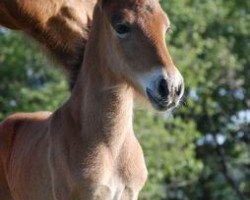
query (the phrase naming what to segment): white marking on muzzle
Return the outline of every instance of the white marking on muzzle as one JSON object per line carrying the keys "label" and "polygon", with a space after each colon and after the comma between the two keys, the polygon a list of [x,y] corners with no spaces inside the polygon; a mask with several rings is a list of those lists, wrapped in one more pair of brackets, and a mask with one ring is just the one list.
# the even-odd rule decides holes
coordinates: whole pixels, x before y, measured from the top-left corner
{"label": "white marking on muzzle", "polygon": [[160,79],[164,78],[167,79],[167,74],[165,70],[161,67],[158,67],[158,68],[149,72],[142,74],[138,75],[138,81],[142,90],[143,90],[143,92],[146,96],[146,90],[147,88],[153,90],[151,91],[155,91],[155,88],[156,90],[158,86],[157,85]]}

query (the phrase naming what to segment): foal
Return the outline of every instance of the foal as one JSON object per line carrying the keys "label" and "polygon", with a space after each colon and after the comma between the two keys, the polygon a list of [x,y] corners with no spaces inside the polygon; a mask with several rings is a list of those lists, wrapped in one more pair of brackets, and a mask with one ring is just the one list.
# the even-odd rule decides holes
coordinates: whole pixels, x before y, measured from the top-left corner
{"label": "foal", "polygon": [[142,151],[133,131],[132,121],[134,92],[138,93],[149,100],[155,109],[162,111],[171,109],[177,106],[183,93],[183,79],[171,60],[165,44],[165,34],[170,25],[167,17],[156,0],[100,0],[95,8],[92,27],[86,49],[84,62],[81,68],[76,85],[69,100],[54,113],[15,114],[7,119],[0,125],[0,200],[7,200],[136,200],[147,178],[147,172]]}

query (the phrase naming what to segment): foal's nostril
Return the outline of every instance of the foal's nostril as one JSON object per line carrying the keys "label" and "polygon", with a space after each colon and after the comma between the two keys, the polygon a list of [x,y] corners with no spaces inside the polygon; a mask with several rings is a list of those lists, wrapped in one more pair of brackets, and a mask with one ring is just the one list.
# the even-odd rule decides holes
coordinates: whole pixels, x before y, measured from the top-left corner
{"label": "foal's nostril", "polygon": [[176,95],[179,96],[182,94],[183,88],[183,84],[181,84],[177,87],[176,91]]}
{"label": "foal's nostril", "polygon": [[168,84],[166,80],[167,79],[161,79],[161,81],[159,82],[159,86],[158,90],[159,88],[159,93],[162,97],[166,99],[169,94]]}

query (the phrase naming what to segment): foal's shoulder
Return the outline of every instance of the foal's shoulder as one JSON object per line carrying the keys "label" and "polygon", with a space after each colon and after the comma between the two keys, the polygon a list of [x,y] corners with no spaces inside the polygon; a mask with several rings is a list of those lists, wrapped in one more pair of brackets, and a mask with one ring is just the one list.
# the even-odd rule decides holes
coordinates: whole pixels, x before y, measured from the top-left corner
{"label": "foal's shoulder", "polygon": [[33,113],[17,113],[13,114],[8,117],[1,123],[0,124],[0,133],[2,129],[5,129],[10,127],[17,126],[21,123],[30,122],[43,121],[47,119],[51,116],[51,113],[49,112],[37,112]]}
{"label": "foal's shoulder", "polygon": [[37,112],[35,113],[16,113],[11,115],[4,120],[4,121],[0,123],[0,148],[1,150],[1,146],[9,144],[9,142],[11,142],[15,134],[21,126],[22,127],[28,125],[34,124],[45,121],[51,116],[51,113],[49,112]]}

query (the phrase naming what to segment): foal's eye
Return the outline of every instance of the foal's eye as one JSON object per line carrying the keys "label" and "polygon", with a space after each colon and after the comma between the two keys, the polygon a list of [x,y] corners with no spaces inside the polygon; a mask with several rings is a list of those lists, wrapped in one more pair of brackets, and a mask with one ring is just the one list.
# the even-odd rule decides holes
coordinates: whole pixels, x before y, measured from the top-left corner
{"label": "foal's eye", "polygon": [[118,36],[118,37],[123,38],[124,38],[130,33],[130,29],[129,25],[128,25],[124,23],[119,23],[115,25],[114,28]]}

